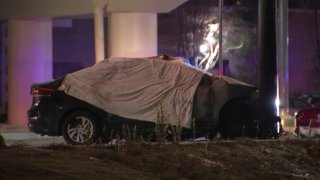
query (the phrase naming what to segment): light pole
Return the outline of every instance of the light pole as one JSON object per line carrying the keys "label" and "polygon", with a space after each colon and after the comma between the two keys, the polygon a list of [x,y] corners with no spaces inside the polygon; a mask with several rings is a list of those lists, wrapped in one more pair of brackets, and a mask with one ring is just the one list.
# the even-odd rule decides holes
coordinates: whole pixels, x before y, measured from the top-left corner
{"label": "light pole", "polygon": [[223,5],[223,0],[219,0],[219,57],[218,61],[219,69],[219,75],[222,76],[223,74],[223,59],[222,55],[223,51],[222,42],[222,36],[223,34],[222,29],[223,31],[222,26],[222,21]]}

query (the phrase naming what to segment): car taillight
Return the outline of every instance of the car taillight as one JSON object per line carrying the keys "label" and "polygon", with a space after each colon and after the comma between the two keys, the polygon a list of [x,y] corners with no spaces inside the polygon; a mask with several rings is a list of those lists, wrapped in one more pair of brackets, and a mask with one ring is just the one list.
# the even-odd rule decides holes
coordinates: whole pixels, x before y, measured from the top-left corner
{"label": "car taillight", "polygon": [[36,88],[32,88],[31,93],[31,95],[36,96],[50,95],[57,91],[58,90],[47,88],[42,88],[38,87]]}

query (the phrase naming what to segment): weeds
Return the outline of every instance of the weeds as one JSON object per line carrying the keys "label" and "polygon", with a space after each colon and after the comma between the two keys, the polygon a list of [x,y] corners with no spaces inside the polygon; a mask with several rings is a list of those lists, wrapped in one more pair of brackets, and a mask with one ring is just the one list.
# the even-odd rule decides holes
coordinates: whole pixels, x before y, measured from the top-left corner
{"label": "weeds", "polygon": [[168,134],[168,130],[169,126],[166,122],[166,118],[164,114],[163,107],[164,106],[160,105],[160,108],[158,112],[157,111],[157,116],[155,128],[155,132],[156,140],[162,145],[166,143],[167,138]]}
{"label": "weeds", "polygon": [[118,153],[121,149],[121,138],[119,134],[117,132],[116,139],[116,149]]}
{"label": "weeds", "polygon": [[175,125],[168,123],[168,121],[163,110],[163,106],[161,104],[158,113],[157,111],[157,116],[155,128],[155,133],[156,139],[159,143],[163,145],[164,144],[171,139],[173,143],[180,143],[182,130],[181,119],[182,118],[178,117],[178,123]]}
{"label": "weeds", "polygon": [[123,150],[122,149],[123,147],[127,145],[140,144],[144,142],[144,140],[142,136],[137,137],[137,128],[135,124],[133,128],[132,128],[127,124],[123,124],[122,127],[121,136],[118,132],[116,135],[115,143],[114,145],[113,138],[113,130],[111,130],[110,139],[110,144],[111,146],[115,145],[117,151]]}
{"label": "weeds", "polygon": [[130,145],[136,143],[137,143],[137,128],[135,124],[133,128],[132,128],[127,124],[123,124],[122,127],[122,138],[124,139],[125,143],[125,144]]}
{"label": "weeds", "polygon": [[168,123],[167,117],[166,117],[162,107],[161,105],[157,113],[156,122],[154,127],[149,134],[146,133],[142,134],[138,134],[138,132],[142,133],[141,132],[137,130],[137,125],[131,126],[128,124],[122,124],[122,128],[119,134],[118,132],[114,138],[114,132],[115,131],[111,130],[110,137],[111,142],[110,145],[112,146],[114,145],[119,152],[125,145],[142,144],[147,144],[154,140],[160,144],[163,145],[170,141],[174,142],[179,144],[181,140],[182,126],[180,117],[179,117],[176,125],[174,125],[170,123]]}
{"label": "weeds", "polygon": [[171,125],[170,123],[169,127],[168,132],[171,136],[172,134],[172,140],[174,143],[178,143],[179,144],[181,140],[181,135],[182,131],[181,120],[179,116],[178,121],[178,125],[174,126],[176,125]]}
{"label": "weeds", "polygon": [[196,133],[195,122],[195,118],[193,118],[192,121],[192,129],[193,139],[197,138],[196,137]]}

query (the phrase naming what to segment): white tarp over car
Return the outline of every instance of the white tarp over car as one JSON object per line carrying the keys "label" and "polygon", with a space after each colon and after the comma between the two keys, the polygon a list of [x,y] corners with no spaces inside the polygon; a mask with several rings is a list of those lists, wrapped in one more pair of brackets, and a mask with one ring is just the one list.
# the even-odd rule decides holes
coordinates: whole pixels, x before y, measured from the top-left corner
{"label": "white tarp over car", "polygon": [[124,117],[133,119],[156,122],[157,116],[161,106],[168,123],[176,124],[180,123],[184,127],[190,128],[191,126],[193,100],[194,94],[201,79],[205,73],[189,66],[181,60],[176,60],[168,61],[155,57],[153,58],[111,58],[103,61],[91,67],[66,75],[59,89],[65,91],[65,93],[87,102],[110,113]]}

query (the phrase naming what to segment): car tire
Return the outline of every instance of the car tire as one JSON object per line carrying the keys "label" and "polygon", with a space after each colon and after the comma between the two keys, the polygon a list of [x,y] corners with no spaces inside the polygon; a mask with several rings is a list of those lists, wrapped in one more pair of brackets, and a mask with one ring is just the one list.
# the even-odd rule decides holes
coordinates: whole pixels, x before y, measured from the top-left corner
{"label": "car tire", "polygon": [[242,127],[241,119],[238,117],[234,117],[233,115],[227,114],[221,119],[220,118],[221,123],[220,128],[221,138],[226,139],[234,139],[237,137],[241,137],[242,135],[242,131],[241,133]]}
{"label": "car tire", "polygon": [[256,136],[257,128],[256,123],[254,120],[254,115],[252,114],[256,113],[250,108],[250,102],[246,99],[237,99],[225,105],[221,111],[221,113],[219,117],[219,130],[222,138],[225,139],[234,139],[238,137],[254,137]]}
{"label": "car tire", "polygon": [[62,134],[65,140],[68,144],[79,145],[91,144],[96,142],[100,134],[100,131],[96,117],[89,113],[85,111],[76,111],[67,116],[63,124],[62,129]]}

